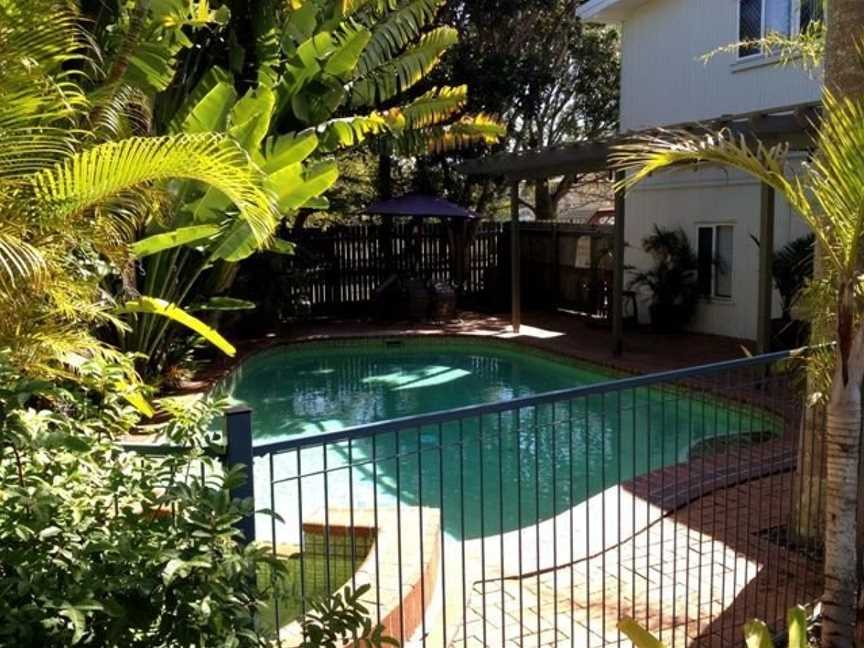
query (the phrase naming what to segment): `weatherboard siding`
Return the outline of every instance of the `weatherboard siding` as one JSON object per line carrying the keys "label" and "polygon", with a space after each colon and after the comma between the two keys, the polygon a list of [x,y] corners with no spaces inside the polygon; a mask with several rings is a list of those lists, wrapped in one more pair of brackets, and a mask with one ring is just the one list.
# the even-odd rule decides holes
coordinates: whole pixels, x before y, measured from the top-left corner
{"label": "weatherboard siding", "polygon": [[777,63],[754,66],[753,60],[745,66],[738,64],[735,53],[720,54],[706,63],[699,58],[706,53],[737,40],[737,0],[652,0],[640,6],[623,21],[622,31],[621,130],[625,131],[713,118],[728,114],[736,114],[818,100],[820,92],[820,80],[793,66],[784,66]]}

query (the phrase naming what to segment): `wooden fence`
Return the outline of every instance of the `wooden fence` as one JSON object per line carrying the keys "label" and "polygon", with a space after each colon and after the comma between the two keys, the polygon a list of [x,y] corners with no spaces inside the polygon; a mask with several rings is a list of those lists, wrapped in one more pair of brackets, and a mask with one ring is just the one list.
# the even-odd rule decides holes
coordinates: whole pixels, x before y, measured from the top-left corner
{"label": "wooden fence", "polygon": [[[293,301],[303,301],[314,314],[325,315],[358,311],[374,301],[378,289],[392,277],[416,277],[455,286],[463,304],[483,304],[495,308],[509,308],[510,223],[482,221],[441,223],[425,221],[419,223],[366,224],[301,230],[291,236],[296,246],[296,255],[281,258],[280,271],[270,278],[283,284],[282,295]],[[525,303],[532,307],[566,304],[591,311],[603,298],[610,277],[603,260],[611,244],[611,228],[559,223],[523,223],[520,229]]]}

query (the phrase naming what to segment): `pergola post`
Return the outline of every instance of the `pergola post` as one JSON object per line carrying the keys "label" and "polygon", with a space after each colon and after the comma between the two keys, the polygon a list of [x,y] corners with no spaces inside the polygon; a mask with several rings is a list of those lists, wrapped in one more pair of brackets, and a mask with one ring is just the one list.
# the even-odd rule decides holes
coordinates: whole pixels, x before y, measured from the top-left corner
{"label": "pergola post", "polygon": [[758,277],[757,342],[757,353],[766,353],[770,352],[771,332],[772,298],[773,294],[772,285],[772,271],[774,242],[775,190],[764,182],[761,186],[760,209],[759,264]]}
{"label": "pergola post", "polygon": [[[614,262],[613,281],[612,314],[612,334],[613,342],[612,351],[614,355],[619,356],[623,351],[623,303],[624,281],[625,215],[625,197],[623,189],[618,189],[615,193],[614,207],[615,213],[613,258]],[[615,174],[616,181],[624,179],[623,171]]]}
{"label": "pergola post", "polygon": [[513,332],[518,335],[521,325],[521,268],[519,211],[519,180],[513,180],[510,188],[511,210],[511,317]]}

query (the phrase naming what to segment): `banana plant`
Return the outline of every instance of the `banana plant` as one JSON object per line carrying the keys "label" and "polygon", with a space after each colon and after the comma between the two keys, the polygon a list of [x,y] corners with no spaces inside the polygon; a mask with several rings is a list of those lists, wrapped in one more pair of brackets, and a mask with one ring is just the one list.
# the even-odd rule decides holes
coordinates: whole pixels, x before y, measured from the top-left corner
{"label": "banana plant", "polygon": [[[799,605],[789,609],[787,615],[787,638],[786,647],[791,648],[810,648],[810,643],[807,634],[807,616],[806,609]],[[666,644],[662,642],[648,631],[632,618],[626,617],[619,621],[618,626],[619,630],[627,636],[637,648],[665,648]],[[775,644],[770,628],[762,620],[754,619],[744,624],[743,631],[747,648],[774,648]]]}
{"label": "banana plant", "polygon": [[[178,109],[164,118],[164,127],[171,133],[223,132],[242,148],[263,174],[265,188],[272,195],[282,221],[290,224],[300,209],[327,209],[326,192],[338,180],[338,169],[332,155],[340,149],[385,140],[405,154],[420,150],[442,151],[478,142],[495,142],[503,133],[503,127],[488,115],[462,115],[469,91],[466,86],[431,88],[399,106],[393,101],[416,86],[434,67],[458,36],[452,28],[431,26],[443,0],[412,0],[405,2],[339,2],[329,0],[290,3],[260,2],[252,9],[255,40],[247,45],[258,64],[256,83],[239,96],[235,74],[219,67],[208,67]],[[262,249],[291,253],[290,243],[271,237],[263,244],[222,193],[187,182],[171,185],[172,210],[150,220],[143,236],[133,247],[143,266],[141,293],[181,306],[217,311],[226,303],[201,297],[218,297],[228,291],[238,270],[237,262]],[[124,338],[124,347],[148,357],[150,370],[156,371],[185,354],[189,340],[176,340],[173,328],[153,314],[139,314],[133,324],[134,332]],[[375,108],[384,102],[395,105],[384,110]]]}
{"label": "banana plant", "polygon": [[[257,247],[266,244],[279,217],[263,173],[229,135],[202,131],[160,136],[116,137],[130,125],[118,103],[91,87],[99,65],[94,43],[82,31],[82,17],[67,0],[0,0],[0,135],[0,217],[5,225],[0,239],[0,354],[31,377],[75,379],[87,358],[102,357],[121,369],[109,382],[144,413],[151,413],[137,375],[115,348],[91,334],[94,328],[128,330],[125,314],[144,312],[179,322],[231,354],[234,348],[205,324],[168,301],[143,295],[128,301],[106,292],[103,281],[106,274],[122,275],[129,262],[128,233],[137,228],[151,210],[160,208],[173,185],[213,186],[230,204],[235,222],[242,223],[247,236]],[[152,248],[216,234],[216,229],[199,229],[148,242]],[[134,92],[113,92],[114,97],[129,100]]]}

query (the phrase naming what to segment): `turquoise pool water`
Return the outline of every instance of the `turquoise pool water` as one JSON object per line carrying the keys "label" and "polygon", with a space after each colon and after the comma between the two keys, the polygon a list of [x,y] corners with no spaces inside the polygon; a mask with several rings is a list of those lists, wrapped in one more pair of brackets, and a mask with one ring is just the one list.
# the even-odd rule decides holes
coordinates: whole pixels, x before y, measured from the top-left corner
{"label": "turquoise pool water", "polygon": [[[274,509],[283,520],[274,523],[260,515],[258,537],[268,538],[275,532],[277,542],[297,542],[301,512],[304,518],[328,509],[418,506],[439,508],[446,533],[454,538],[472,538],[509,531],[545,520],[613,484],[686,458],[689,449],[705,438],[766,431],[775,424],[765,412],[730,405],[699,393],[665,387],[621,391],[394,432],[321,446],[259,458],[255,467],[256,504]],[[492,403],[615,379],[602,368],[559,361],[527,351],[476,341],[408,341],[395,344],[362,341],[355,344],[287,346],[262,353],[245,361],[224,385],[230,397],[252,406],[255,444],[259,445],[296,436],[308,437],[353,426],[483,403]]]}

